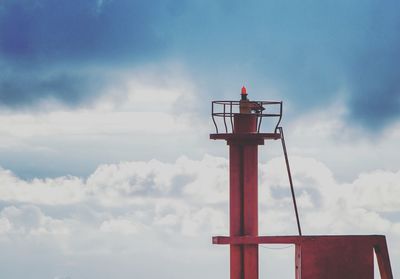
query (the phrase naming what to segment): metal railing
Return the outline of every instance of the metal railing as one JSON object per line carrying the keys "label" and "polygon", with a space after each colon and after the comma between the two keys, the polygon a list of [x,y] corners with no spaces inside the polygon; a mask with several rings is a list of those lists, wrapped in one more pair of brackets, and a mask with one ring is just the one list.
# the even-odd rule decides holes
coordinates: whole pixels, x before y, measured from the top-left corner
{"label": "metal railing", "polygon": [[[217,125],[216,118],[222,118],[225,133],[234,132],[234,128],[233,119],[235,115],[240,113],[240,101],[212,101],[212,106],[211,110],[212,118],[217,134],[221,133],[220,132]],[[257,115],[257,133],[260,133],[261,125],[263,118],[277,118],[277,122],[275,126],[274,133],[277,133],[278,127],[281,121],[282,117],[282,101],[249,101],[249,103],[253,104],[258,107],[263,108],[262,110],[257,110],[251,113],[254,115]],[[272,106],[275,110],[279,111],[275,113],[268,113],[272,108]],[[230,125],[230,130],[228,129],[228,125]]]}

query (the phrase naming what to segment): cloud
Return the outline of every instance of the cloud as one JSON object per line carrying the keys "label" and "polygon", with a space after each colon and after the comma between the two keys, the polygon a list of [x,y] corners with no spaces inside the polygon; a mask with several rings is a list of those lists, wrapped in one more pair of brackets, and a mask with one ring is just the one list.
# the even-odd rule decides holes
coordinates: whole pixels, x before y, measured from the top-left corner
{"label": "cloud", "polygon": [[[325,163],[334,173],[334,177],[341,182],[355,180],[358,174],[364,172],[372,172],[378,169],[391,172],[396,171],[396,167],[399,163],[395,153],[397,143],[400,138],[398,132],[399,122],[397,121],[389,125],[384,129],[380,131],[374,131],[370,134],[366,133],[362,128],[352,125],[348,120],[349,110],[342,101],[337,101],[331,105],[297,116],[292,122],[284,118],[283,125],[285,129],[286,138],[289,154],[304,157],[313,157]],[[280,154],[281,150],[278,151],[272,154]],[[268,148],[273,149],[275,145],[273,145]]]}
{"label": "cloud", "polygon": [[[177,154],[176,143],[180,142],[180,150],[188,150],[194,141],[206,134],[205,124],[201,121],[197,104],[197,89],[179,64],[171,63],[162,67],[149,65],[145,68],[117,70],[110,71],[107,75],[119,82],[110,84],[90,100],[78,106],[68,105],[56,100],[42,99],[39,104],[29,107],[17,102],[21,109],[11,109],[3,106],[0,116],[0,132],[2,136],[0,142],[1,164],[6,165],[19,175],[26,177],[36,177],[61,176],[67,173],[86,176],[94,170],[99,163],[116,162],[130,158],[151,159],[157,154],[164,159],[168,157],[174,159],[183,153]],[[82,70],[93,78],[97,71]],[[33,165],[26,164],[28,156],[38,164]],[[140,148],[144,143],[154,145],[150,148]],[[74,97],[66,91],[68,98]],[[108,83],[106,77],[103,83]]]}
{"label": "cloud", "polygon": [[38,70],[34,72],[22,70],[9,69],[11,70],[5,70],[0,79],[0,102],[3,106],[11,108],[25,108],[34,107],[35,110],[38,104],[61,103],[70,106],[76,106],[91,101],[94,95],[98,97],[108,84],[106,78],[101,76],[88,73],[78,73],[78,71],[64,70],[54,71],[50,73],[44,71]]}
{"label": "cloud", "polygon": [[103,222],[100,227],[100,231],[103,232],[110,232],[126,234],[133,234],[142,232],[141,228],[142,226],[140,223],[138,224],[126,219],[122,219],[118,219],[108,220]]}
{"label": "cloud", "polygon": [[57,220],[45,215],[38,206],[28,205],[22,205],[21,207],[9,206],[2,209],[0,214],[3,221],[3,229],[6,228],[6,230],[2,232],[14,237],[21,236],[24,238],[32,236],[47,235],[45,236],[54,235],[61,236],[69,233],[68,227],[64,221],[65,220]]}
{"label": "cloud", "polygon": [[[21,251],[14,249],[15,257],[9,254],[6,264],[14,267],[16,257],[25,262],[36,253],[36,244],[40,246],[42,258],[36,258],[33,274],[34,279],[49,273],[54,277],[58,274],[67,274],[73,278],[82,272],[90,277],[107,278],[111,269],[114,273],[121,268],[129,274],[149,274],[150,278],[158,278],[163,271],[172,274],[174,267],[181,265],[196,268],[189,258],[211,263],[216,256],[204,259],[205,252],[210,246],[209,235],[199,238],[200,232],[219,231],[226,231],[227,216],[218,208],[220,201],[205,202],[194,193],[185,191],[187,185],[197,181],[199,188],[203,182],[210,187],[215,186],[213,178],[217,178],[226,169],[218,167],[227,163],[224,159],[207,156],[201,161],[194,161],[183,157],[173,164],[159,162],[155,160],[147,162],[129,162],[118,164],[100,166],[91,176],[84,180],[74,177],[61,177],[57,179],[35,180],[26,181],[12,176],[10,172],[5,171],[2,175],[1,192],[8,193],[15,190],[14,194],[1,200],[0,222],[1,226],[0,247],[6,250],[17,242],[26,247]],[[73,184],[81,199],[72,200],[67,193],[63,202],[59,201],[59,191],[70,191],[68,186]],[[100,272],[94,267],[102,261],[109,262],[108,270]],[[150,257],[161,268],[157,270],[148,270]],[[33,187],[38,193],[27,200],[25,191]],[[184,258],[172,260],[171,253],[180,253]],[[58,268],[45,269],[49,262]],[[125,257],[133,259],[133,264],[126,263]],[[26,265],[25,272],[32,269],[30,265]],[[194,246],[186,245],[194,240]],[[59,190],[53,191],[49,185]],[[185,275],[180,273],[176,278]],[[117,278],[125,278],[123,274]],[[200,166],[204,171],[198,171]]]}
{"label": "cloud", "polygon": [[152,25],[159,12],[157,5],[153,6],[137,2],[127,1],[96,1],[55,3],[51,1],[2,1],[0,18],[1,28],[0,49],[4,57],[15,60],[22,64],[29,62],[40,63],[56,59],[63,61],[82,59],[107,59],[128,55],[135,59],[148,53],[153,53],[159,51],[161,44]]}
{"label": "cloud", "polygon": [[[3,169],[0,173],[1,184],[0,189],[3,201],[28,203],[48,205],[63,205],[94,201],[104,206],[119,207],[122,200],[127,207],[131,204],[139,206],[148,202],[156,202],[157,209],[167,214],[169,210],[178,212],[185,209],[184,203],[176,198],[183,197],[195,206],[204,205],[216,205],[226,202],[227,190],[225,186],[228,180],[225,176],[227,169],[227,163],[225,159],[213,157],[207,155],[200,161],[196,161],[183,157],[177,159],[175,163],[165,163],[155,160],[144,162],[122,162],[118,164],[108,164],[100,165],[86,180],[73,176],[68,176],[53,178],[25,180],[19,178],[9,171]],[[169,205],[170,200],[177,203]]]}
{"label": "cloud", "polygon": [[[99,71],[98,68],[124,68],[123,64],[133,67],[143,63],[147,63],[164,48],[162,40],[153,26],[153,22],[159,17],[160,12],[159,5],[150,5],[133,1],[100,1],[94,0],[82,2],[65,2],[56,4],[52,1],[10,1],[0,2],[0,63],[3,69],[0,79],[0,104],[14,108],[20,108],[35,106],[39,103],[54,100],[72,106],[79,106],[91,101],[105,90],[111,82],[107,78],[107,71]],[[90,68],[89,73],[83,70]]]}
{"label": "cloud", "polygon": [[[88,178],[66,177],[26,180],[14,176],[10,171],[4,170],[0,173],[0,194],[2,207],[0,214],[0,245],[6,245],[17,237],[19,242],[33,241],[43,243],[59,257],[81,257],[88,254],[99,259],[100,255],[130,255],[134,261],[141,252],[146,262],[151,258],[157,262],[169,258],[169,264],[178,265],[180,261],[170,257],[173,253],[186,253],[189,246],[194,258],[204,261],[207,254],[214,254],[221,262],[227,254],[219,254],[217,247],[210,248],[210,235],[226,235],[228,231],[228,163],[226,159],[206,155],[200,161],[182,157],[172,163],[162,162],[156,160],[125,162],[101,165]],[[291,161],[303,230],[307,234],[387,234],[394,271],[398,272],[397,260],[400,254],[397,248],[400,241],[398,216],[393,218],[385,214],[392,212],[394,217],[400,209],[400,204],[394,197],[399,196],[398,178],[400,172],[376,171],[362,174],[349,184],[336,181],[331,170],[324,164],[312,158],[293,156]],[[260,166],[260,234],[296,234],[295,222],[290,193],[282,157],[277,157]],[[68,268],[71,276],[82,267],[73,265]],[[136,266],[131,266],[130,271],[141,270]],[[155,255],[147,249],[160,251]],[[190,265],[194,267],[197,263],[193,260]]]}
{"label": "cloud", "polygon": [[400,172],[393,172],[378,170],[371,173],[362,174],[353,182],[351,186],[346,186],[344,187],[351,189],[350,197],[352,197],[352,204],[364,208],[377,212],[396,212],[400,211],[400,202],[395,197],[397,192],[400,191],[400,187],[398,183],[400,177]]}
{"label": "cloud", "polygon": [[[178,61],[186,66],[188,72],[195,77],[195,84],[208,96],[212,93],[214,98],[230,96],[244,83],[250,85],[251,97],[261,99],[276,98],[291,102],[293,112],[300,113],[334,102],[338,97],[342,98],[349,109],[347,120],[353,124],[375,131],[383,128],[397,120],[400,94],[395,62],[399,56],[400,42],[396,33],[400,22],[395,11],[399,8],[398,2],[392,1],[383,6],[367,0],[362,6],[346,1],[339,1],[333,5],[325,3],[303,3],[299,5],[284,1],[278,4],[274,2],[246,3],[219,1],[192,2],[182,1],[158,1],[151,4],[128,1],[93,1],[83,3],[68,2],[56,5],[51,1],[2,1],[0,16],[0,55],[5,68],[12,68],[15,73],[24,72],[25,77],[15,74],[1,78],[2,103],[7,105],[20,104],[30,105],[37,99],[55,98],[68,104],[79,105],[108,86],[82,73],[78,76],[73,74],[76,69],[87,68],[118,69],[168,61]],[[64,76],[52,72],[52,68],[67,65],[71,68]],[[52,78],[46,78],[33,74],[39,67]],[[71,96],[65,93],[71,91]],[[100,77],[106,76],[105,72]]]}
{"label": "cloud", "polygon": [[1,183],[2,181],[1,191],[3,195],[3,200],[8,201],[13,201],[29,203],[34,202],[32,203],[58,204],[58,205],[74,203],[82,200],[84,193],[81,188],[82,182],[80,178],[76,177],[61,177],[54,179],[34,179],[28,182],[28,181],[21,180],[9,171],[1,169]]}

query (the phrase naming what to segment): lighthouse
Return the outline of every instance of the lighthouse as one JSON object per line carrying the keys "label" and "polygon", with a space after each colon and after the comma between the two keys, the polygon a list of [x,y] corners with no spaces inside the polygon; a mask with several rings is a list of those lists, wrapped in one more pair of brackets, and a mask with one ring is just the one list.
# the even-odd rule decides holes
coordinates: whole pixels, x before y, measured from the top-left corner
{"label": "lighthouse", "polygon": [[[374,279],[374,262],[373,257],[375,252],[380,273],[382,279],[393,279],[386,239],[384,235],[303,235],[301,229],[300,222],[283,131],[281,124],[283,108],[282,101],[258,101],[250,100],[246,88],[242,86],[240,100],[227,101],[212,101],[211,114],[215,129],[215,133],[210,134],[210,140],[225,140],[229,148],[229,236],[216,236],[212,238],[213,244],[224,245],[230,245],[230,279],[259,279],[259,265],[258,248],[260,244],[295,244],[295,265],[290,268],[295,268],[295,279]],[[298,235],[268,236],[258,236],[258,152],[259,146],[264,145],[265,141],[281,141],[292,195],[294,212],[296,219],[298,231]],[[266,121],[273,123],[269,130],[263,131],[263,125]],[[272,279],[280,278],[278,274]]]}

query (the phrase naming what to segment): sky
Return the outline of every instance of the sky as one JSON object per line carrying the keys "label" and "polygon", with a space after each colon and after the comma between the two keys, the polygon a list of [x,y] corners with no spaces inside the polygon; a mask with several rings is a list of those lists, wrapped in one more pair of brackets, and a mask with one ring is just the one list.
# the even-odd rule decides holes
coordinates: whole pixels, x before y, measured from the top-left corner
{"label": "sky", "polygon": [[[304,234],[384,234],[387,238],[394,276],[400,276],[400,160],[398,145],[400,138],[400,79],[398,68],[400,57],[400,22],[398,1],[314,1],[164,0],[144,1],[112,0],[59,1],[43,0],[1,0],[0,5],[0,265],[4,278],[33,278],[65,279],[88,278],[188,278],[228,278],[229,247],[211,245],[211,235],[228,235],[228,148],[223,142],[209,141],[209,134],[214,132],[210,109],[212,100],[238,100],[242,85],[247,86],[250,100],[283,100],[283,123]],[[280,142],[268,142],[259,149],[260,234],[269,235],[297,234]],[[260,248],[260,271],[262,276],[294,278],[293,247],[264,247]]]}

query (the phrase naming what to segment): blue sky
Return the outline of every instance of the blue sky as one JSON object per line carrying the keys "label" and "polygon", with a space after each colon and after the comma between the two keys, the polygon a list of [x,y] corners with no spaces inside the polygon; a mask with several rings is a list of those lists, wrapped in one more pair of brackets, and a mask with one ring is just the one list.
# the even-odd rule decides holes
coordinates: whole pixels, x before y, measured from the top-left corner
{"label": "blue sky", "polygon": [[[398,143],[400,139],[400,81],[397,64],[400,59],[400,22],[398,1],[224,1],[150,1],[104,0],[90,1],[6,0],[0,2],[0,196],[0,241],[2,266],[9,278],[25,278],[24,273],[17,268],[22,258],[33,278],[107,278],[116,272],[124,279],[129,273],[146,274],[147,278],[159,278],[160,274],[170,274],[170,278],[187,278],[173,267],[185,265],[187,271],[199,269],[198,276],[227,276],[227,249],[211,247],[208,240],[212,234],[227,234],[227,151],[225,145],[207,140],[213,128],[210,118],[210,101],[216,99],[237,99],[242,85],[247,85],[251,100],[284,100],[284,124],[299,194],[299,198],[307,233],[381,233],[389,236],[394,272],[400,272],[400,219],[400,204],[394,197],[400,195]],[[261,150],[261,167],[274,169],[273,174],[259,177],[264,194],[260,208],[267,212],[264,233],[294,233],[293,227],[285,222],[292,213],[286,209],[288,196],[281,193],[287,185],[281,172],[279,145],[271,143]],[[197,260],[189,262],[169,256],[170,253],[182,253]],[[161,267],[157,270],[151,269],[151,259]],[[126,262],[124,254],[139,263]],[[98,263],[109,263],[97,271]],[[161,252],[155,257],[149,250]]]}

